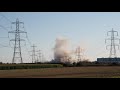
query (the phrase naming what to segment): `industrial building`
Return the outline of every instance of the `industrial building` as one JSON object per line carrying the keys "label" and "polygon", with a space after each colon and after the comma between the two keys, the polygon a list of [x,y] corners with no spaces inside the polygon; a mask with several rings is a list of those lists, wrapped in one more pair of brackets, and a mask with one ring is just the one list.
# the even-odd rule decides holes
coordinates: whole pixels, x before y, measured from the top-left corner
{"label": "industrial building", "polygon": [[120,63],[120,58],[97,58],[97,62],[102,63]]}

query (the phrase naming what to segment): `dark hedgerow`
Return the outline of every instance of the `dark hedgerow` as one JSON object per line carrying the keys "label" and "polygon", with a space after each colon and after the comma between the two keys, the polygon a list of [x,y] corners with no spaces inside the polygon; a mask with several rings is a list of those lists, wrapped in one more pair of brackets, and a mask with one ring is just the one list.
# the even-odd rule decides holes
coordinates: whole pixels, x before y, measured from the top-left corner
{"label": "dark hedgerow", "polygon": [[0,70],[6,70],[19,69],[33,69],[46,68],[52,68],[63,67],[63,65],[59,64],[13,64],[15,65],[9,64],[4,64],[0,65]]}

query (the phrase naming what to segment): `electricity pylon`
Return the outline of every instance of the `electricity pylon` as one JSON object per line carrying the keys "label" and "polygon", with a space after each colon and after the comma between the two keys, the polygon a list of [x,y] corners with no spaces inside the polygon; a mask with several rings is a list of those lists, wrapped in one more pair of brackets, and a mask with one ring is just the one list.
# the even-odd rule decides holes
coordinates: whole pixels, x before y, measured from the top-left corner
{"label": "electricity pylon", "polygon": [[81,62],[82,58],[81,52],[82,54],[82,48],[81,50],[80,46],[76,48],[76,54],[78,63],[79,62]]}
{"label": "electricity pylon", "polygon": [[16,22],[13,22],[11,23],[16,25],[16,30],[7,32],[10,33],[14,33],[15,35],[15,39],[11,39],[10,41],[15,41],[14,47],[14,51],[13,56],[12,63],[15,63],[16,58],[19,59],[20,59],[20,63],[23,63],[21,51],[20,41],[26,41],[24,39],[20,39],[20,33],[28,33],[24,31],[22,31],[18,28],[20,28],[20,24],[25,24],[23,22],[19,22],[18,18],[17,20],[16,18]]}
{"label": "electricity pylon", "polygon": [[42,55],[41,50],[38,50],[38,54],[39,60],[38,58],[39,62],[42,62]]}
{"label": "electricity pylon", "polygon": [[[108,45],[106,47],[107,50],[108,48],[108,46],[110,47],[109,59],[110,58],[117,57],[116,52],[116,46],[117,46],[119,50],[119,45],[115,43],[115,40],[119,40],[119,44],[120,43],[120,39],[115,37],[115,36],[118,36],[118,32],[113,30],[113,27],[112,30],[107,32],[107,35],[108,37],[110,32],[111,34],[111,38],[105,39],[105,44],[107,40],[110,40],[111,41],[110,45]],[[115,34],[116,32],[116,35]]]}
{"label": "electricity pylon", "polygon": [[36,47],[33,43],[33,46],[30,47],[33,47],[32,53],[31,57],[32,55],[32,63],[36,62],[36,56],[38,56],[34,53],[36,53],[35,48]]}

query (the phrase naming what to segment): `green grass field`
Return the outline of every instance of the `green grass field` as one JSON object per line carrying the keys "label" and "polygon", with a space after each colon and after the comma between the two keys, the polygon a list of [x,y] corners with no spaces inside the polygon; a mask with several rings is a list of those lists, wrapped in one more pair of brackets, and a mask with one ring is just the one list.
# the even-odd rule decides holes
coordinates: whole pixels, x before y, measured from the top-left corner
{"label": "green grass field", "polygon": [[49,68],[33,69],[22,69],[6,70],[0,70],[0,78],[120,78],[120,66],[106,66],[94,67],[96,66],[92,67],[92,66],[90,67],[70,67],[54,68]]}

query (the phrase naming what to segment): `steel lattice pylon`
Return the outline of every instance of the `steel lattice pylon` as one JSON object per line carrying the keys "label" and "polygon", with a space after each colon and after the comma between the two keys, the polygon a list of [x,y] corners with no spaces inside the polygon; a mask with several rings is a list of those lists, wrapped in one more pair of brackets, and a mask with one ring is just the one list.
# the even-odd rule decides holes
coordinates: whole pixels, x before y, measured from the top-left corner
{"label": "steel lattice pylon", "polygon": [[18,18],[17,20],[16,18],[16,22],[12,22],[12,24],[16,24],[16,30],[14,31],[10,31],[7,33],[14,33],[15,35],[15,39],[11,39],[10,41],[14,41],[15,43],[14,47],[14,51],[13,56],[12,63],[16,63],[15,62],[16,59],[20,59],[20,63],[23,63],[21,51],[20,41],[26,41],[24,39],[20,39],[20,33],[28,33],[20,30],[19,29],[20,24],[25,24],[23,22],[19,22]]}
{"label": "steel lattice pylon", "polygon": [[[111,38],[105,39],[105,44],[106,42],[106,40],[110,40],[111,41],[110,45],[109,45],[106,46],[106,49],[109,49],[107,48],[109,46],[110,47],[109,59],[110,58],[117,57],[116,52],[116,46],[117,46],[119,50],[119,45],[115,43],[115,40],[119,40],[119,44],[120,43],[120,39],[116,38],[115,36],[118,36],[118,32],[113,30],[113,27],[112,30],[107,32],[107,36],[109,36],[109,33],[111,33]],[[116,35],[115,34],[116,32]]]}
{"label": "steel lattice pylon", "polygon": [[82,61],[82,57],[81,53],[83,52],[81,48],[80,47],[80,46],[76,48],[76,51],[77,61],[80,62]]}
{"label": "steel lattice pylon", "polygon": [[38,60],[36,60],[36,55],[37,57],[35,47],[38,47],[33,44],[34,45],[30,47],[33,47],[32,53],[31,57],[32,55],[32,63],[34,63]]}

